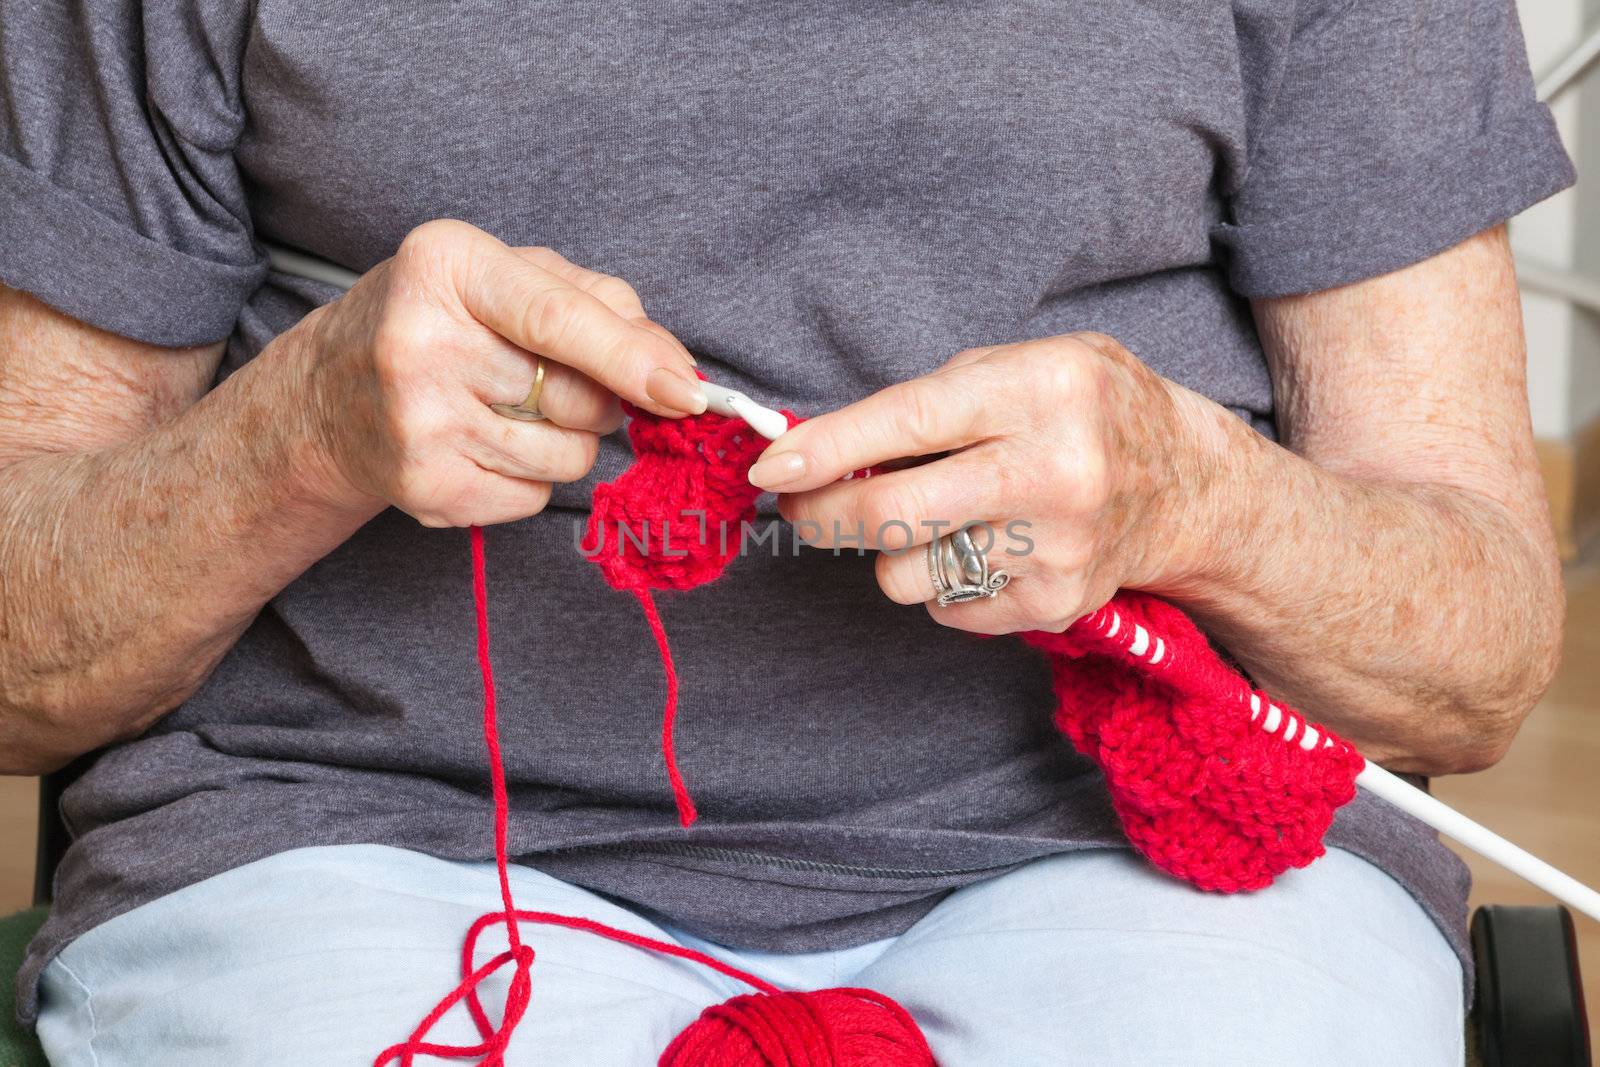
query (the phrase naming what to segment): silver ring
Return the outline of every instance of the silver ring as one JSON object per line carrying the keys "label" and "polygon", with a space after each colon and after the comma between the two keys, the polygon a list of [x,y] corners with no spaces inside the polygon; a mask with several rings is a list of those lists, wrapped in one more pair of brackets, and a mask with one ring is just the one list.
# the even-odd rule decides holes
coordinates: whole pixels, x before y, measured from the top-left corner
{"label": "silver ring", "polygon": [[944,606],[995,596],[1011,579],[1004,570],[990,571],[988,560],[975,546],[969,532],[970,524],[929,543],[926,553],[927,567],[937,602]]}
{"label": "silver ring", "polygon": [[535,357],[536,367],[534,381],[527,397],[519,404],[494,403],[490,405],[492,410],[501,415],[521,421],[541,421],[547,418],[539,409],[539,403],[545,382],[546,372],[545,362],[542,357]]}

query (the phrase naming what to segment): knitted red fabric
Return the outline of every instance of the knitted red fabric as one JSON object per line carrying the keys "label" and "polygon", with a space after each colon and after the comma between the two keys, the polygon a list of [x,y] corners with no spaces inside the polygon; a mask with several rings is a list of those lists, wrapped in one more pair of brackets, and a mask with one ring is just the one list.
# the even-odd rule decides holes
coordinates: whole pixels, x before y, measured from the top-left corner
{"label": "knitted red fabric", "polygon": [[1078,749],[1102,767],[1116,811],[1132,844],[1157,866],[1206,890],[1259,890],[1288,868],[1304,866],[1323,854],[1322,838],[1337,808],[1352,799],[1364,760],[1351,745],[1267,697],[1221,660],[1200,631],[1180,610],[1154,597],[1126,591],[1061,634],[1030,632],[1023,639],[1048,654],[1057,698],[1056,723]]}
{"label": "knitted red fabric", "polygon": [[[754,520],[760,491],[748,481],[748,470],[769,443],[741,420],[710,413],[683,420],[664,420],[624,402],[635,462],[613,482],[598,485],[594,491],[584,548],[610,585],[637,597],[662,659],[666,685],[661,744],[666,771],[682,827],[690,827],[698,816],[678,765],[674,738],[678,701],[678,679],[667,636],[650,590],[689,589],[717,578],[737,553],[743,524]],[[791,427],[801,420],[786,410]]]}
{"label": "knitted red fabric", "polygon": [[[741,523],[754,521],[760,490],[749,483],[747,472],[769,443],[741,420],[710,413],[682,420],[661,419],[625,403],[635,462],[614,481],[595,487],[584,547],[612,587],[635,593],[656,589],[690,589],[717,578],[738,552]],[[801,420],[789,412],[783,412],[793,426]]]}

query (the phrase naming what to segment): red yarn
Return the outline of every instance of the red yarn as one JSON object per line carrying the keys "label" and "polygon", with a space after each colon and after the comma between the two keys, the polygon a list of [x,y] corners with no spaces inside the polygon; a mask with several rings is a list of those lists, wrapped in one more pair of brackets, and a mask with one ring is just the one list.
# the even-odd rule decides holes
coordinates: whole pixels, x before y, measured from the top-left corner
{"label": "red yarn", "polygon": [[[454,1058],[479,1057],[480,1067],[500,1067],[514,1028],[527,1010],[531,989],[532,948],[522,943],[509,878],[507,852],[509,805],[498,733],[495,686],[490,653],[485,555],[482,529],[475,526],[470,530],[477,655],[484,695],[482,718],[494,807],[494,841],[502,911],[481,917],[469,931],[462,957],[462,981],[416,1027],[406,1041],[387,1048],[376,1058],[375,1067],[383,1067],[397,1058],[401,1067],[412,1067],[417,1054]],[[451,1008],[464,1000],[483,1040],[473,1045],[445,1045],[426,1041],[427,1035]],[[516,963],[498,1029],[491,1025],[475,992],[479,984],[510,961]],[[494,922],[506,922],[509,948],[480,966],[474,967],[474,952],[478,931]]]}
{"label": "red yarn", "polygon": [[[738,552],[744,524],[756,518],[755,504],[762,491],[748,482],[748,471],[769,442],[741,420],[710,413],[681,421],[657,418],[629,404],[623,404],[631,418],[627,430],[637,460],[614,481],[595,487],[585,547],[609,584],[638,598],[662,659],[666,680],[661,749],[681,826],[688,828],[698,816],[676,760],[674,734],[678,703],[678,679],[665,631],[650,590],[694,588],[718,577]],[[789,412],[783,412],[793,426],[801,420]]]}
{"label": "red yarn", "polygon": [[782,992],[741,996],[708,1008],[672,1042],[659,1060],[660,1067],[830,1067],[841,1064],[865,1067],[935,1067],[935,1059],[914,1019],[893,999],[869,989],[839,988],[808,992]]}
{"label": "red yarn", "polygon": [[[1021,636],[1048,656],[1057,698],[1056,725],[1104,772],[1113,803],[1132,844],[1157,866],[1204,889],[1236,891],[1263,888],[1278,874],[1316,859],[1335,809],[1352,798],[1363,761],[1352,746],[1258,691],[1222,660],[1183,612],[1153,596],[1125,591],[1063,633],[1029,632]],[[503,1067],[505,1050],[530,1001],[534,950],[520,939],[520,922],[565,926],[708,967],[759,990],[709,1008],[662,1053],[660,1067],[933,1067],[933,1055],[912,1017],[888,996],[861,988],[789,993],[705,954],[577,917],[515,909],[507,871],[508,801],[497,730],[482,531],[471,531],[478,656],[484,691],[483,723],[495,810],[495,848],[502,908],[479,918],[467,932],[458,984],[406,1039],[380,1054],[374,1067],[411,1067],[417,1055],[478,1059],[479,1067]],[[692,588],[718,577],[735,555],[759,494],[746,474],[767,443],[740,421],[711,414],[670,422],[629,407],[636,462],[614,482],[595,488],[588,543],[607,583],[638,598],[663,660],[666,682],[661,748],[681,824],[688,828],[697,814],[677,765],[674,742],[679,680],[651,590]],[[426,1036],[450,1009],[464,1002],[482,1040],[470,1045],[429,1043]],[[487,1017],[476,991],[482,981],[509,963],[514,969],[498,1027]],[[508,949],[475,967],[476,942],[484,929],[502,924],[506,925]]]}
{"label": "red yarn", "polygon": [[[417,1056],[463,1059],[476,1057],[479,1067],[504,1067],[505,1051],[530,1002],[535,951],[521,941],[520,923],[562,926],[705,966],[759,990],[707,1009],[669,1045],[659,1061],[662,1067],[937,1067],[930,1049],[912,1017],[890,997],[867,989],[844,988],[791,993],[704,953],[579,917],[516,909],[508,874],[508,796],[498,735],[494,678],[490,654],[485,553],[482,529],[472,526],[470,533],[478,660],[484,693],[483,726],[494,806],[494,841],[502,909],[479,917],[468,930],[461,954],[461,982],[420,1022],[407,1039],[380,1052],[373,1067],[384,1067],[397,1059],[401,1067],[412,1067]],[[430,1042],[427,1035],[451,1009],[464,1002],[482,1040],[468,1046]],[[510,962],[515,965],[498,1027],[489,1019],[478,995],[479,984]],[[670,711],[675,707],[676,681],[663,630],[647,590],[637,591],[656,632],[668,673],[669,712],[663,745],[671,746]],[[508,949],[475,966],[477,942],[484,929],[503,924],[507,930]]]}
{"label": "red yarn", "polygon": [[669,782],[681,826],[687,828],[697,820],[697,811],[681,774],[676,757],[674,734],[678,703],[678,678],[665,629],[653,598],[647,589],[630,590],[641,604],[648,626],[656,642],[662,663],[666,687],[666,695],[662,719],[661,746]]}

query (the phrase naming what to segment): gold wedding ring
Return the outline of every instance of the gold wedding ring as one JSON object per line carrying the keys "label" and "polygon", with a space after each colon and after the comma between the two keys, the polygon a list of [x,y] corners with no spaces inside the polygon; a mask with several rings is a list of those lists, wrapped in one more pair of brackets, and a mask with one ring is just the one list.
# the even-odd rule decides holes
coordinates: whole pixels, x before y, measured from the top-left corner
{"label": "gold wedding ring", "polygon": [[534,381],[526,398],[519,404],[494,403],[489,406],[497,413],[521,421],[543,421],[546,417],[539,409],[539,402],[545,382],[546,372],[545,363],[542,357],[535,357],[536,365]]}

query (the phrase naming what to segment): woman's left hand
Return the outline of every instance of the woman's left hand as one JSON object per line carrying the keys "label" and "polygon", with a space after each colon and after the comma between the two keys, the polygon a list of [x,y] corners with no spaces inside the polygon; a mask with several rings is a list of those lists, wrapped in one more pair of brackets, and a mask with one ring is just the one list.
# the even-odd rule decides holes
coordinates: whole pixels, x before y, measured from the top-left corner
{"label": "woman's left hand", "polygon": [[[1108,600],[1122,586],[1160,590],[1182,582],[1190,566],[1226,464],[1220,407],[1152,372],[1118,342],[1100,334],[1080,333],[960,352],[939,371],[883,390],[857,403],[809,420],[773,442],[749,475],[755,485],[781,493],[780,510],[807,543],[823,547],[879,549],[878,581],[889,598],[904,604],[926,603],[937,621],[954,628],[993,635],[1035,629],[1059,631]],[[936,537],[973,521],[993,527],[990,568],[1006,570],[1013,580],[995,597],[940,608],[928,573],[925,546]],[[942,454],[938,459],[870,477],[840,481],[851,472],[897,459]]]}

